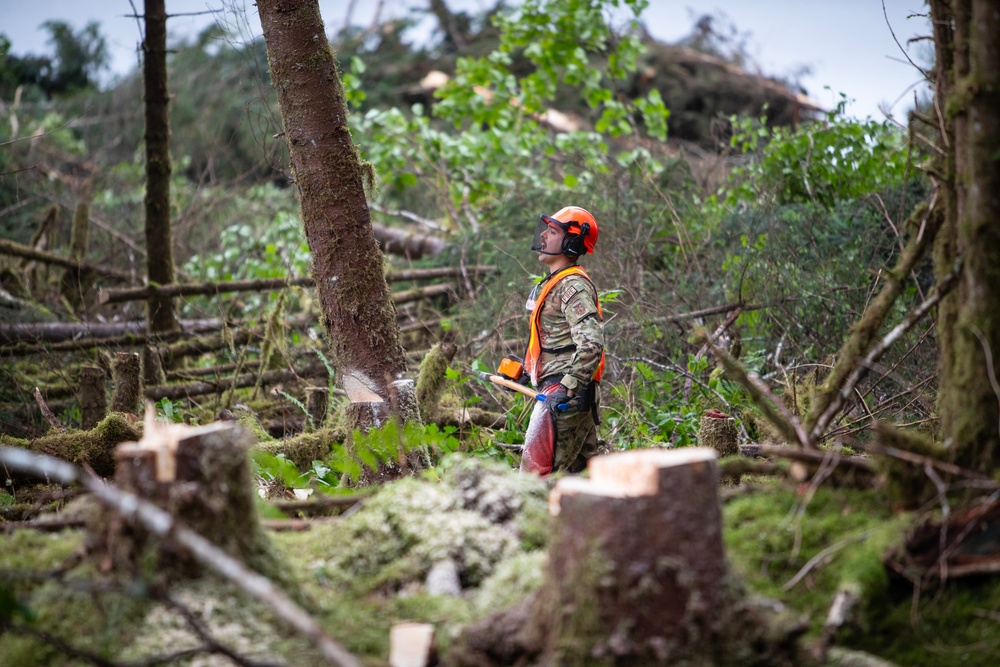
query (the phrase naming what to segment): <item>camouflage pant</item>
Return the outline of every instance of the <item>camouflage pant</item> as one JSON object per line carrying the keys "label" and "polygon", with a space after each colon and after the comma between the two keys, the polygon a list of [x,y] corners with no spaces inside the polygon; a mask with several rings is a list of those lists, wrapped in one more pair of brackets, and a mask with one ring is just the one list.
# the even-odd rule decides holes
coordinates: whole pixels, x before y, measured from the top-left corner
{"label": "camouflage pant", "polygon": [[[552,411],[544,403],[536,402],[526,433],[520,468],[522,472],[534,472],[544,477],[555,471],[580,472],[585,466],[586,460],[597,453],[597,429],[590,409],[581,412],[576,401],[570,401],[568,410],[562,411]],[[547,394],[552,393],[558,386],[558,382],[544,387],[542,391]]]}

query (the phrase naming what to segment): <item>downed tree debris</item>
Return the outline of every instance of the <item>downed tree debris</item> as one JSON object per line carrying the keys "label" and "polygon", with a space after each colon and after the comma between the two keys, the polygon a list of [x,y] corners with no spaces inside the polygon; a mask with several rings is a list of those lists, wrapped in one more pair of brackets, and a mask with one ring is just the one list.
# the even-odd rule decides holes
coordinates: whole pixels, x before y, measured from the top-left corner
{"label": "downed tree debris", "polygon": [[112,412],[89,431],[71,430],[64,432],[49,432],[42,436],[31,440],[18,439],[0,433],[0,445],[20,447],[35,453],[51,456],[81,466],[89,466],[98,476],[109,477],[114,473],[114,449],[122,442],[138,440],[142,433],[142,424],[130,420],[127,414]]}
{"label": "downed tree debris", "polygon": [[[281,290],[293,287],[314,287],[313,278],[305,276],[284,278],[175,284],[158,286],[150,285],[136,288],[106,289],[101,291],[97,301],[100,305],[144,300],[156,297],[172,297],[206,295],[215,295],[237,292],[257,292]],[[388,283],[407,281],[424,280],[461,275],[461,269],[446,267],[418,269],[392,272],[385,275]],[[464,267],[469,273],[486,273],[496,271],[496,266],[477,266]]]}
{"label": "downed tree debris", "polygon": [[1000,574],[1000,497],[995,493],[959,511],[950,511],[940,520],[927,519],[908,536],[903,549],[889,558],[887,565],[894,571],[915,583],[930,578],[946,579],[981,574]]}
{"label": "downed tree debris", "polygon": [[98,500],[118,513],[124,521],[140,526],[158,538],[167,539],[183,548],[191,559],[221,576],[268,607],[280,620],[310,640],[330,662],[343,667],[360,667],[361,663],[337,642],[326,634],[320,625],[286,593],[268,578],[250,569],[208,540],[175,521],[171,514],[150,502],[82,473],[76,467],[54,458],[35,455],[17,448],[0,447],[0,464],[41,478],[52,479],[64,485],[79,483],[92,493]]}

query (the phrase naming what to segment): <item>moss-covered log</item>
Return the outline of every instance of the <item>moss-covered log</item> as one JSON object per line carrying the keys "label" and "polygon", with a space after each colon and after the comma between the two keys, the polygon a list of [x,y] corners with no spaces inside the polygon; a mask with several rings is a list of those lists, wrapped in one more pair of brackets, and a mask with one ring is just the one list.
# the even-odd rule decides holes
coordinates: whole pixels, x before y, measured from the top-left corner
{"label": "moss-covered log", "polygon": [[114,450],[120,443],[137,440],[142,435],[142,425],[129,419],[128,415],[120,413],[111,413],[89,431],[71,430],[64,432],[50,432],[41,437],[30,440],[15,438],[0,434],[0,444],[21,447],[37,453],[52,456],[79,465],[89,466],[94,472],[103,477],[110,477],[114,472]]}

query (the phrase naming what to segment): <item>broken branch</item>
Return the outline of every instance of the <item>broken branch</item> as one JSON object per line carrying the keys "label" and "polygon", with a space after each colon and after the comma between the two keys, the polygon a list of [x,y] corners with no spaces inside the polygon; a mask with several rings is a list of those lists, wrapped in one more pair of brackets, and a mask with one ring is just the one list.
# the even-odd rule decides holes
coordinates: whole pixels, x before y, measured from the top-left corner
{"label": "broken branch", "polygon": [[187,550],[193,558],[267,606],[284,622],[314,643],[324,656],[335,664],[345,667],[362,667],[358,659],[325,633],[312,617],[269,579],[250,569],[221,549],[186,527],[176,524],[168,512],[132,494],[105,484],[96,477],[81,474],[80,469],[52,457],[36,455],[20,448],[0,447],[0,464],[43,478],[51,478],[65,485],[79,483],[92,493],[100,502],[119,513],[125,520],[139,524],[162,539],[171,540]]}

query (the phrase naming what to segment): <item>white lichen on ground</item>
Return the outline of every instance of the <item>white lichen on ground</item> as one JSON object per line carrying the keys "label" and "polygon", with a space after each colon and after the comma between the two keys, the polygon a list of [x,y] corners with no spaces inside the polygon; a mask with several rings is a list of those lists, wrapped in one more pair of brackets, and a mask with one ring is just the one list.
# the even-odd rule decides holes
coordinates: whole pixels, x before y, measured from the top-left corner
{"label": "white lichen on ground", "polygon": [[544,528],[534,524],[545,521],[546,486],[541,480],[473,459],[464,458],[447,461],[441,481],[409,478],[388,485],[328,535],[329,551],[322,568],[333,578],[347,578],[357,585],[359,578],[369,586],[393,590],[412,590],[414,582],[423,582],[435,564],[449,560],[456,564],[462,589],[479,586],[493,573],[497,565],[539,545]]}

